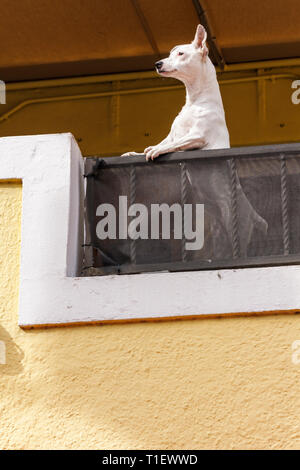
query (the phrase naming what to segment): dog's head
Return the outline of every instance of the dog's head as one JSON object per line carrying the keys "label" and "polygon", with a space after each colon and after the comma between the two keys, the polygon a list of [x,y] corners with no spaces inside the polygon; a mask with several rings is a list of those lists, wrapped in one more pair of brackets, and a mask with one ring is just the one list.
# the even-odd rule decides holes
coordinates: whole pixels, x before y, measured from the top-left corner
{"label": "dog's head", "polygon": [[182,80],[200,73],[207,59],[208,49],[206,44],[207,34],[205,29],[202,25],[198,25],[194,39],[191,44],[180,45],[173,48],[170,53],[169,57],[161,60],[155,63],[156,70],[160,75],[172,77]]}

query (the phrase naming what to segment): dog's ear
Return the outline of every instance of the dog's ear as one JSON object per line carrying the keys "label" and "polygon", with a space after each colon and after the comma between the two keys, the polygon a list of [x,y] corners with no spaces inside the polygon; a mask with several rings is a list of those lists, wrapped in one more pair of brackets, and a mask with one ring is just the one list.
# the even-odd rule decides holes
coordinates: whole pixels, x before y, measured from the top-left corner
{"label": "dog's ear", "polygon": [[207,55],[208,53],[208,49],[206,45],[207,35],[207,33],[204,27],[200,24],[197,27],[195,37],[192,44],[193,44],[196,49],[200,49],[203,51],[203,55]]}

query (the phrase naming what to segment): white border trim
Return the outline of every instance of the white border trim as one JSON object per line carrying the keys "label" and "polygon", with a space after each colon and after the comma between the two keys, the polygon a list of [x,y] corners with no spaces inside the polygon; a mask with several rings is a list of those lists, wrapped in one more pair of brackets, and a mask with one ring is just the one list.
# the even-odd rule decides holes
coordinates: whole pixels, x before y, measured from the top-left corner
{"label": "white border trim", "polygon": [[267,268],[251,268],[231,270],[167,273],[159,273],[81,278],[77,277],[81,267],[83,231],[82,215],[83,211],[83,165],[81,153],[71,133],[31,136],[0,138],[0,180],[11,179],[23,179],[23,197],[19,319],[19,324],[23,327],[123,320],[244,313],[257,312],[300,310],[300,266],[286,266]]}

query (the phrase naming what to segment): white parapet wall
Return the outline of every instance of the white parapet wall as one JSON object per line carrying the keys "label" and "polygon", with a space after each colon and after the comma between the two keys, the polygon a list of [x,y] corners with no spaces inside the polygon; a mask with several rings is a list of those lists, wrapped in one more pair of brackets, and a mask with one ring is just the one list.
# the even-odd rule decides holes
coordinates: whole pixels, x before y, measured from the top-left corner
{"label": "white parapet wall", "polygon": [[81,323],[194,316],[280,312],[292,312],[300,310],[300,266],[288,266],[171,273],[150,273],[131,275],[113,275],[97,277],[79,277],[82,262],[84,181],[82,156],[75,140],[71,134],[57,134],[0,138],[0,180],[19,179],[23,182],[22,230],[19,310],[19,324],[23,327],[63,325]]}

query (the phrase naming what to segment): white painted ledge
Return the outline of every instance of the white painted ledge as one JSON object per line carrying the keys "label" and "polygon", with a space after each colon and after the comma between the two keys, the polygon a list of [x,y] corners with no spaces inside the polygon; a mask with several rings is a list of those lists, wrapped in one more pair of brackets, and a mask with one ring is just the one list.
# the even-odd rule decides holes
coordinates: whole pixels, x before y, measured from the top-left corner
{"label": "white painted ledge", "polygon": [[23,199],[19,315],[19,324],[23,327],[139,319],[149,319],[175,317],[280,311],[285,312],[300,310],[300,266],[286,266],[267,268],[253,268],[230,270],[166,273],[156,273],[77,278],[81,268],[83,235],[83,165],[81,153],[71,134],[57,134],[0,138],[0,180],[11,179],[23,179]]}

